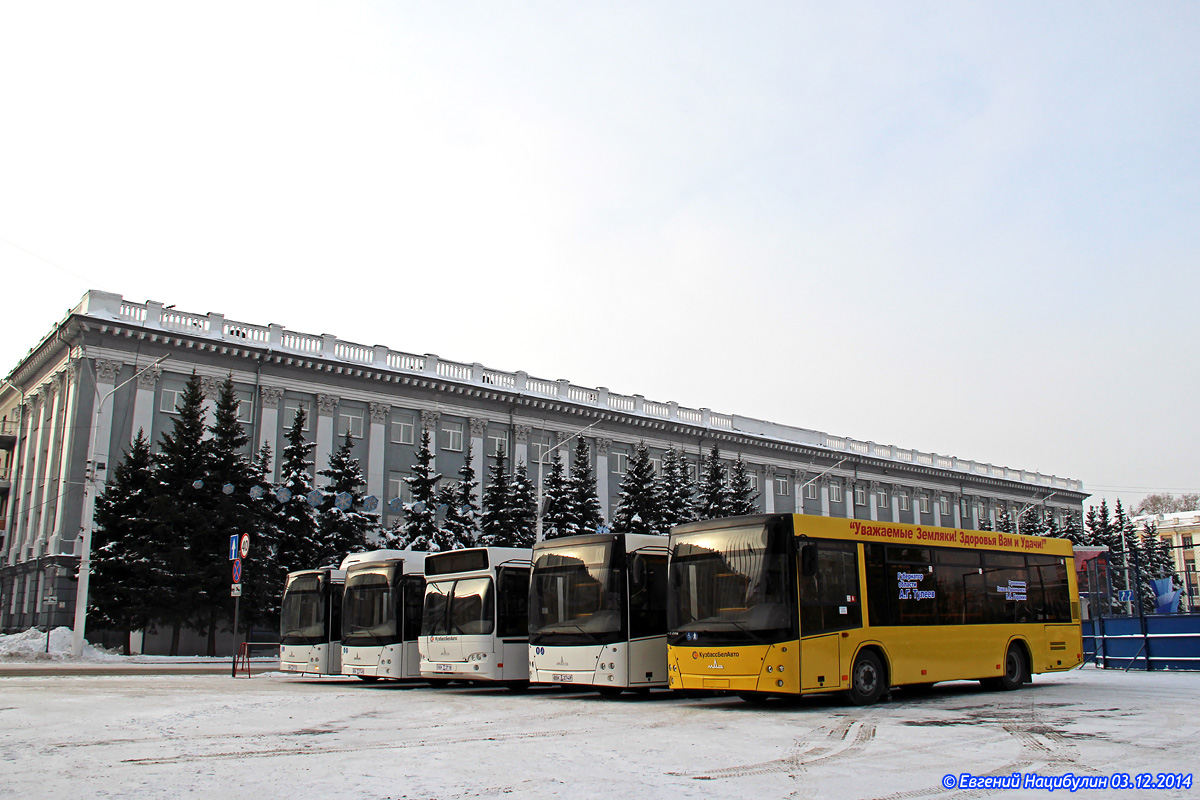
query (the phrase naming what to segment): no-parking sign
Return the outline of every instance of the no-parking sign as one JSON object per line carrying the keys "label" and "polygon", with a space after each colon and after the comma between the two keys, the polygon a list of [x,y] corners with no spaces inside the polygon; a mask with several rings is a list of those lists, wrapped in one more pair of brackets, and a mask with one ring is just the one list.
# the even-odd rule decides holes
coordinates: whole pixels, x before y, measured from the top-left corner
{"label": "no-parking sign", "polygon": [[242,576],[242,563],[240,558],[234,560],[232,572],[232,583],[240,583]]}

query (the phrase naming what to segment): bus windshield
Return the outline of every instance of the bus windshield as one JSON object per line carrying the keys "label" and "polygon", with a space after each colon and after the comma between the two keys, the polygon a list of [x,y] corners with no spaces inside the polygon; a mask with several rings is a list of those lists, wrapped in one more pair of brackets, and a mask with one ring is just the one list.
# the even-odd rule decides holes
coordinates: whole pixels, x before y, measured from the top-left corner
{"label": "bus windshield", "polygon": [[530,588],[530,642],[536,644],[610,643],[626,638],[625,614],[622,601],[624,596],[624,572],[615,561],[620,554],[613,541],[540,548],[535,552]]}
{"label": "bus windshield", "polygon": [[670,595],[668,607],[669,642],[673,644],[688,642],[713,644],[772,643],[798,637],[796,618],[796,598],[786,531],[770,531],[764,523],[751,526],[722,528],[675,535],[670,566]]}
{"label": "bus windshield", "polygon": [[342,645],[347,646],[375,646],[392,644],[401,640],[397,613],[398,609],[399,589],[394,585],[395,567],[375,567],[370,569],[357,569],[350,571],[346,580],[343,610]]}
{"label": "bus windshield", "polygon": [[495,604],[493,598],[491,577],[473,578],[427,583],[421,632],[423,636],[456,635],[491,635],[495,629]]}
{"label": "bus windshield", "polygon": [[289,577],[281,603],[281,643],[285,645],[304,645],[319,644],[328,641],[326,630],[326,612],[321,575],[310,573]]}

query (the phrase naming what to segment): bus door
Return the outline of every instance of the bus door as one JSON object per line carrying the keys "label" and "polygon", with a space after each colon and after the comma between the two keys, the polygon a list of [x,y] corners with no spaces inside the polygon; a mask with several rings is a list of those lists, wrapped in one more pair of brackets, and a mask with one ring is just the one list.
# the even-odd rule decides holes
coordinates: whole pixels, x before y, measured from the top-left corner
{"label": "bus door", "polygon": [[847,670],[859,637],[845,635],[862,627],[861,600],[858,579],[858,548],[856,543],[837,540],[800,539],[800,566],[799,589],[801,649],[800,660],[801,692],[840,688],[842,675]]}

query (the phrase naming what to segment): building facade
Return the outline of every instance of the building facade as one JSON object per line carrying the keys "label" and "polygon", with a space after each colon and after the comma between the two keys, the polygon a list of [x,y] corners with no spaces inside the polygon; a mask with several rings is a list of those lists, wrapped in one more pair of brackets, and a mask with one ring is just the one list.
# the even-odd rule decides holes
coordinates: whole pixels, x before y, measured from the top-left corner
{"label": "building facade", "polygon": [[386,526],[396,521],[386,502],[401,497],[423,432],[430,432],[437,471],[453,479],[469,449],[481,478],[500,447],[536,480],[547,451],[586,428],[603,512],[610,519],[633,447],[645,441],[657,463],[668,447],[682,448],[694,477],[702,457],[716,443],[727,458],[742,457],[749,466],[760,509],[973,529],[995,522],[1002,509],[1015,518],[1026,506],[1045,504],[1059,520],[1080,513],[1087,494],[1078,480],[842,437],[802,428],[592,388],[423,355],[265,326],[226,320],[221,314],[190,314],[155,302],[133,303],[111,293],[92,291],[28,353],[0,387],[0,503],[5,531],[0,553],[0,630],[72,624],[77,572],[89,504],[140,429],[154,444],[171,425],[178,397],[192,372],[202,379],[211,416],[219,383],[231,374],[241,399],[241,416],[254,447],[269,444],[277,467],[281,445],[299,407],[305,408],[319,470],[348,431],[367,480],[367,493],[380,499]]}
{"label": "building facade", "polygon": [[1158,536],[1167,542],[1171,549],[1177,575],[1182,582],[1181,610],[1190,612],[1200,607],[1200,579],[1197,572],[1197,557],[1200,552],[1200,510],[1136,516],[1131,521],[1139,532],[1147,525],[1154,525]]}

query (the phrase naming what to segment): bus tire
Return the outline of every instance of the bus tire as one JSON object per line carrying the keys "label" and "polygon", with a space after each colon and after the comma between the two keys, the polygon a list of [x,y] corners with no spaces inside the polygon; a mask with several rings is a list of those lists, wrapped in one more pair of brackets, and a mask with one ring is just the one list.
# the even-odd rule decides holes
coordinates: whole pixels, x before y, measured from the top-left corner
{"label": "bus tire", "polygon": [[850,689],[846,692],[850,702],[855,705],[869,705],[877,702],[886,690],[883,665],[873,651],[867,650],[860,653],[855,660],[850,677]]}
{"label": "bus tire", "polygon": [[737,696],[745,702],[755,704],[762,704],[768,701],[770,697],[770,695],[766,693],[756,692],[738,692]]}
{"label": "bus tire", "polygon": [[1022,647],[1014,642],[1007,650],[1004,663],[1004,674],[998,678],[987,679],[983,683],[986,688],[1001,691],[1012,691],[1020,688],[1027,680],[1028,676],[1026,660]]}
{"label": "bus tire", "polygon": [[611,687],[606,686],[602,687],[597,687],[596,690],[601,696],[608,697],[618,697],[623,693],[624,689],[621,687]]}
{"label": "bus tire", "polygon": [[362,681],[366,683],[373,683],[379,680],[378,676],[357,675],[357,677]]}

